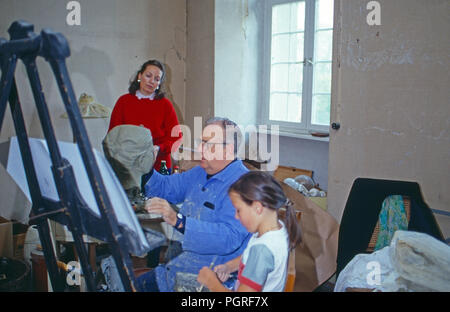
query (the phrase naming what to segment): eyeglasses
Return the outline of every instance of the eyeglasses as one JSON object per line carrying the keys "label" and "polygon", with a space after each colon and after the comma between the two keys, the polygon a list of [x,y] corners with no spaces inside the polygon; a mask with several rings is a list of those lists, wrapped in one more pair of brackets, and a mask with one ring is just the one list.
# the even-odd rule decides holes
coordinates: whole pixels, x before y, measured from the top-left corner
{"label": "eyeglasses", "polygon": [[213,146],[218,144],[223,145],[229,144],[226,142],[210,142],[200,139],[195,139],[194,142],[194,146],[195,148],[199,148],[201,144],[202,148],[207,145],[207,148],[211,149],[212,147]]}

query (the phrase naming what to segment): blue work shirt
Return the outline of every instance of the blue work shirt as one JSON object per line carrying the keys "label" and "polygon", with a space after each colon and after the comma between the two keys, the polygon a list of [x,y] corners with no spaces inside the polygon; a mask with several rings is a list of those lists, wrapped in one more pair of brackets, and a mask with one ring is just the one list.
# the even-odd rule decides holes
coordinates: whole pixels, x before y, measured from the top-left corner
{"label": "blue work shirt", "polygon": [[166,176],[162,175],[155,171],[145,186],[145,194],[149,197],[161,197],[174,204],[182,203],[180,211],[186,218],[184,234],[181,240],[183,252],[164,265],[158,265],[155,270],[159,291],[174,291],[176,272],[183,272],[197,274],[202,267],[209,266],[214,259],[214,265],[222,264],[241,255],[245,248],[251,235],[235,216],[235,210],[228,195],[228,188],[248,170],[243,164],[241,160],[235,160],[222,170],[208,179],[206,171],[199,166],[183,173]]}

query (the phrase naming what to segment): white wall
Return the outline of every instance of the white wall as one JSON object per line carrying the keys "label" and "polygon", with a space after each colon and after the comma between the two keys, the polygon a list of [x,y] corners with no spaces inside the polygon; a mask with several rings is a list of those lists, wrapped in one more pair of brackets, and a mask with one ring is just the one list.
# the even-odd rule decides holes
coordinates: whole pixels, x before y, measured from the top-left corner
{"label": "white wall", "polygon": [[[120,95],[127,92],[129,81],[143,63],[150,58],[160,59],[166,65],[167,73],[166,89],[169,98],[174,105],[181,123],[184,122],[185,103],[186,53],[186,0],[180,0],[94,0],[80,0],[81,8],[81,26],[67,26],[66,17],[69,12],[65,6],[70,1],[54,0],[0,0],[0,37],[10,39],[7,30],[13,21],[21,19],[33,24],[37,34],[45,27],[61,33],[67,38],[70,45],[71,56],[66,60],[77,99],[84,91],[93,96],[97,102],[112,108]],[[63,141],[73,141],[72,133],[67,120],[59,117],[65,110],[49,66],[43,59],[39,57],[38,65],[44,90],[57,138]],[[20,61],[16,73],[17,81],[29,137],[43,137],[37,113],[24,67]],[[101,142],[105,135],[109,124],[109,119],[85,119],[85,123],[92,146],[101,151]],[[9,186],[0,190],[1,205],[14,205],[16,196],[22,196],[14,191],[15,187]],[[0,135],[0,141],[7,141],[15,132],[8,108]],[[0,173],[0,183],[10,183],[2,167]]]}
{"label": "white wall", "polygon": [[186,95],[185,124],[194,129],[194,120],[195,116],[202,117],[203,121],[210,117],[214,116],[214,1],[206,0],[187,1],[187,51],[186,74]]}
{"label": "white wall", "polygon": [[327,190],[328,188],[328,167],[329,147],[329,143],[325,142],[286,137],[280,137],[280,164],[286,166],[295,167],[308,170],[313,170],[313,179],[316,184],[319,184],[320,189]]}
{"label": "white wall", "polygon": [[[381,10],[381,26],[369,26],[366,22],[366,0],[340,1],[337,23],[335,65],[333,73],[332,119],[341,123],[341,130],[331,132],[329,172],[329,210],[340,220],[346,200],[354,179],[358,177],[413,181],[420,183],[425,201],[432,208],[450,211],[450,173],[449,169],[450,159],[450,69],[449,56],[450,38],[448,34],[450,23],[448,16],[450,2],[446,0],[396,0],[380,0]],[[436,216],[448,238],[450,231],[450,218]]]}
{"label": "white wall", "polygon": [[[65,8],[67,1],[40,0],[36,1],[26,0],[15,1],[0,0],[1,9],[0,35],[9,40],[7,29],[14,20],[23,19],[35,25],[35,32],[39,33],[44,26],[64,34],[70,43],[71,55],[67,63],[77,98],[83,91],[93,96],[99,103],[112,108],[120,95],[127,92],[129,80],[143,62],[151,58],[157,58],[166,64],[168,73],[167,89],[169,98],[172,100],[181,119],[184,112],[185,100],[184,89],[186,44],[186,16],[185,1],[179,0],[165,1],[155,0],[110,1],[106,0],[86,1],[79,1],[81,5],[81,26],[67,26],[66,17],[69,11]],[[42,69],[41,78],[59,139],[71,141],[72,135],[66,120],[59,118],[64,109],[55,84],[47,64],[40,58],[38,63]],[[100,148],[103,137],[106,132],[109,120],[85,120],[93,147]],[[26,107],[25,112],[30,122],[29,127],[30,135],[41,136],[35,109]],[[28,90],[24,90],[29,82],[22,80],[24,70],[19,65],[18,71],[21,81],[20,86],[24,93],[21,98],[24,102],[32,99]],[[12,127],[4,127],[0,137],[5,138],[9,137]]]}
{"label": "white wall", "polygon": [[214,108],[216,116],[230,116],[238,124],[244,126],[258,123],[258,107],[261,100],[260,91],[262,54],[260,50],[263,37],[263,26],[262,21],[263,13],[263,2],[255,0],[251,1],[216,1],[215,12],[215,63],[214,78],[215,83],[214,92],[215,99]]}

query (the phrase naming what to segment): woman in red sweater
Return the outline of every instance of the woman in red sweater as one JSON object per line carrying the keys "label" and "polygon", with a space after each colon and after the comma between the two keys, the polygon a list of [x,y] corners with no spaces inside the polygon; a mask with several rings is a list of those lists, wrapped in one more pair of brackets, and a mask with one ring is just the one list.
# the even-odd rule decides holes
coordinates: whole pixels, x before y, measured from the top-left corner
{"label": "woman in red sweater", "polygon": [[143,64],[128,89],[129,93],[121,96],[117,101],[112,112],[108,132],[116,126],[126,124],[140,126],[150,129],[153,139],[153,144],[159,148],[158,156],[157,156],[154,167],[156,170],[160,170],[161,160],[166,160],[167,168],[171,169],[171,151],[174,144],[179,145],[181,143],[176,143],[181,137],[181,132],[173,128],[179,124],[175,110],[170,100],[165,97],[164,93],[161,89],[165,78],[165,70],[163,64],[156,60],[150,60]]}

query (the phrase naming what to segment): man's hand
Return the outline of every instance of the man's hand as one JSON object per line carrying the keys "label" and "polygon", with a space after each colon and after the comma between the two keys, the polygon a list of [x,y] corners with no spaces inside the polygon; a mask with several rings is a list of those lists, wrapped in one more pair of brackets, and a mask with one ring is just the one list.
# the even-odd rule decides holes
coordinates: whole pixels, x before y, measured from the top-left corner
{"label": "man's hand", "polygon": [[152,213],[159,214],[163,217],[164,221],[173,226],[175,226],[177,219],[176,214],[177,214],[166,200],[165,200],[161,198],[155,197],[148,200],[146,201],[145,208],[147,212]]}

